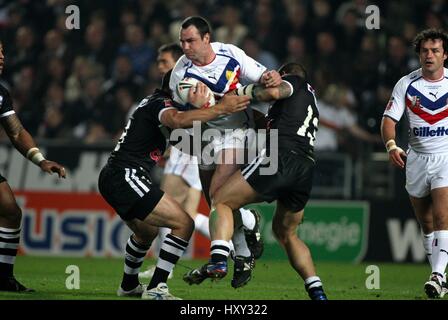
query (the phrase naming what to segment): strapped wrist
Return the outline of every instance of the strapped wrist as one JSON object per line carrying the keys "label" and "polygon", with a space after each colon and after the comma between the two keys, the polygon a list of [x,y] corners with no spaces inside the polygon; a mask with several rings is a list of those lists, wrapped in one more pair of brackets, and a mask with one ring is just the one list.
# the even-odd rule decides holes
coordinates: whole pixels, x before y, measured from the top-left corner
{"label": "strapped wrist", "polygon": [[398,150],[400,152],[404,151],[399,147],[397,146],[395,140],[393,139],[391,139],[387,141],[385,145],[386,149],[386,150],[388,153],[394,150]]}
{"label": "strapped wrist", "polygon": [[248,85],[247,85],[240,87],[236,90],[236,95],[241,96],[245,95],[251,97],[249,98],[254,99],[253,91],[254,85],[255,84],[250,84]]}
{"label": "strapped wrist", "polygon": [[37,147],[33,147],[28,150],[26,154],[26,157],[35,164],[39,166],[42,161],[45,160],[46,160],[42,153],[40,151]]}

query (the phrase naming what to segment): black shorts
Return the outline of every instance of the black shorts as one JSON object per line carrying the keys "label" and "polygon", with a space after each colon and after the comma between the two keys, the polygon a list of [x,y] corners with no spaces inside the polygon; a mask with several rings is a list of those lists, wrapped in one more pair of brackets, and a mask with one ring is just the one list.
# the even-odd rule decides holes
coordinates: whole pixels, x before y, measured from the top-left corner
{"label": "black shorts", "polygon": [[278,169],[276,173],[272,175],[267,175],[259,172],[263,168],[268,167],[272,164],[267,163],[263,163],[262,159],[258,157],[253,160],[250,164],[244,166],[241,171],[242,175],[251,186],[261,197],[264,201],[271,202],[278,199],[286,208],[295,212],[301,211],[309,200],[312,187],[313,173],[315,164],[313,160],[304,155],[297,154],[287,151],[279,152],[278,159]]}
{"label": "black shorts", "polygon": [[7,179],[0,174],[0,183],[7,181]]}
{"label": "black shorts", "polygon": [[99,190],[104,199],[111,205],[123,220],[131,220],[135,218],[143,220],[151,213],[162,197],[164,193],[158,188],[153,185],[149,174],[144,170],[140,168],[122,168],[107,164],[100,172],[98,184]]}

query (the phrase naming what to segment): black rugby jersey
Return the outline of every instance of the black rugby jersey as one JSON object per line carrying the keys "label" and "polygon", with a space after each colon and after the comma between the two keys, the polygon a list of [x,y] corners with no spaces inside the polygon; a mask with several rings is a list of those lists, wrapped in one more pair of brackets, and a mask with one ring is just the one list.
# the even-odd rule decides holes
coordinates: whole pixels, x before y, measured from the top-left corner
{"label": "black rugby jersey", "polygon": [[0,118],[7,116],[11,114],[15,113],[13,109],[12,102],[9,91],[2,85],[0,83]]}
{"label": "black rugby jersey", "polygon": [[160,128],[161,124],[159,120],[163,109],[170,109],[174,108],[173,102],[170,96],[158,89],[154,93],[142,100],[136,109],[132,114],[114,150],[109,157],[109,163],[121,167],[141,167],[149,172],[157,161],[159,161],[166,147],[166,138]]}
{"label": "black rugby jersey", "polygon": [[290,97],[276,101],[270,108],[267,116],[268,124],[268,129],[278,129],[278,144],[279,150],[291,150],[298,153],[304,153],[312,157],[314,153],[314,142],[318,124],[319,113],[316,105],[316,101],[313,88],[301,77],[293,75],[287,75],[282,78],[293,86],[294,92]]}

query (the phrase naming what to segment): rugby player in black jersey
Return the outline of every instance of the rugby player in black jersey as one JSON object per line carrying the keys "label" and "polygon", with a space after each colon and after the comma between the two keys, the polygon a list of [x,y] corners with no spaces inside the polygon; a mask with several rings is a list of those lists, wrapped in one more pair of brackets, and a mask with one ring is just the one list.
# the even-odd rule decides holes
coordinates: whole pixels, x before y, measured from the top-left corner
{"label": "rugby player in black jersey", "polygon": [[[182,112],[177,109],[171,97],[169,86],[170,71],[163,78],[161,89],[142,100],[130,118],[121,137],[100,174],[98,183],[100,192],[107,202],[112,206],[133,232],[127,243],[123,279],[117,292],[119,296],[140,296],[144,299],[169,300],[178,299],[170,294],[166,282],[169,274],[187,247],[194,227],[193,221],[190,217],[173,198],[151,183],[150,170],[162,156],[166,146],[166,139],[160,128],[160,124],[170,128],[184,128],[192,126],[194,120],[205,122],[220,116],[244,110],[250,101],[249,97],[225,96],[214,107],[205,109],[199,108],[208,102],[207,87],[200,83],[195,90],[189,90],[189,102],[199,109]],[[166,227],[172,230],[166,237],[161,246],[155,272],[148,286],[139,284],[138,273],[144,258],[153,240],[157,236],[159,227]]]}
{"label": "rugby player in black jersey", "polygon": [[[0,291],[21,292],[31,292],[35,290],[27,288],[17,281],[14,276],[13,269],[20,240],[20,230],[22,214],[21,210],[6,179],[0,174]],[[0,122],[14,147],[23,155],[42,169],[41,170],[50,174],[54,172],[64,179],[66,175],[64,167],[57,163],[52,161],[46,160],[43,155],[37,147],[35,142],[27,130],[22,125],[13,108],[12,101],[10,94],[7,88],[0,84]],[[0,40],[0,74],[2,73],[4,62],[3,45]]]}
{"label": "rugby player in black jersey", "polygon": [[[315,162],[313,148],[319,117],[314,91],[306,80],[306,72],[300,64],[294,63],[288,63],[281,67],[279,71],[283,80],[279,86],[268,88],[261,84],[253,84],[237,89],[236,94],[241,95],[249,95],[254,101],[275,101],[269,110],[267,117],[267,130],[278,130],[278,160],[278,170],[273,174],[268,175],[263,172],[263,168],[267,168],[271,164],[263,162],[264,154],[270,154],[270,142],[266,143],[266,149],[250,163],[232,175],[217,192],[214,199],[214,206],[220,216],[225,215],[232,220],[232,210],[253,203],[265,201],[270,202],[277,200],[277,204],[272,226],[274,234],[286,252],[292,266],[304,280],[306,289],[311,299],[316,300],[327,300],[321,281],[316,274],[310,251],[304,242],[297,237],[297,229],[303,218],[305,205],[309,199],[312,186],[312,179]],[[213,270],[220,269],[213,267],[213,259],[201,268],[189,272],[184,279],[189,283],[201,283],[206,277],[219,278],[219,274],[214,274]]]}

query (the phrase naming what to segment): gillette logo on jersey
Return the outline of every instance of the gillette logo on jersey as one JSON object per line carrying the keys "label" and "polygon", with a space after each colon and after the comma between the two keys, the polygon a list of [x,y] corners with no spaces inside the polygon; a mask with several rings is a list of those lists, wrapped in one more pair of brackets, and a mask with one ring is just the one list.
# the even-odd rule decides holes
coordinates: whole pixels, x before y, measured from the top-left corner
{"label": "gillette logo on jersey", "polygon": [[421,137],[428,137],[441,136],[448,135],[448,129],[445,129],[445,127],[437,127],[436,129],[432,129],[429,127],[422,127],[418,128],[412,128],[412,133],[413,131],[414,136]]}

